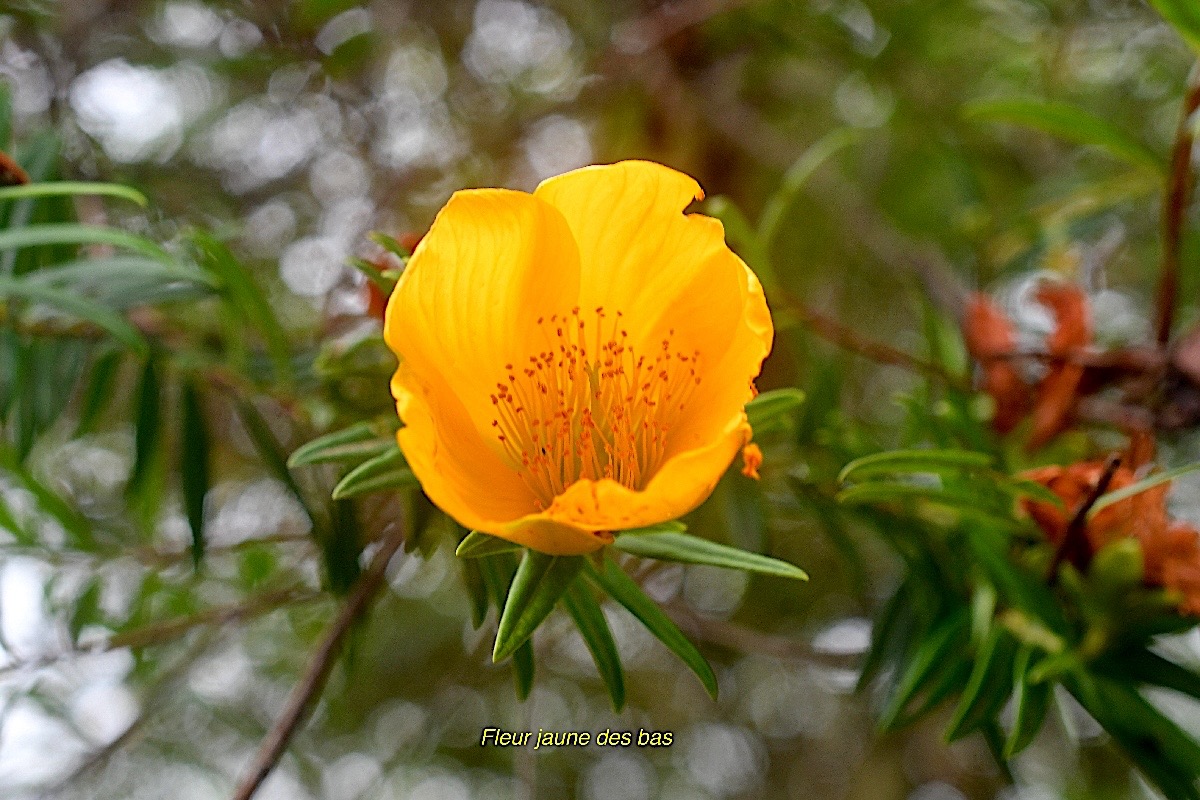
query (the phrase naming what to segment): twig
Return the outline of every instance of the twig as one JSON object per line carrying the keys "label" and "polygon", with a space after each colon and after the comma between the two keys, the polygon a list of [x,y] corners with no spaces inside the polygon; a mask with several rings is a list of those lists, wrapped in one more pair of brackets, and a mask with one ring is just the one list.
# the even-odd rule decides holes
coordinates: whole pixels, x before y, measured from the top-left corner
{"label": "twig", "polygon": [[387,565],[405,540],[403,525],[397,524],[381,545],[367,569],[361,576],[337,616],[329,626],[317,648],[312,655],[305,673],[293,690],[282,713],[264,739],[258,753],[235,790],[232,800],[250,800],[285,752],[289,742],[307,714],[310,705],[321,692],[337,659],[342,643],[353,624],[366,610],[383,584]]}
{"label": "twig", "polygon": [[793,298],[787,297],[788,305],[813,332],[843,349],[856,353],[876,362],[902,367],[934,378],[946,384],[965,391],[971,390],[963,379],[952,374],[939,365],[916,357],[896,348],[863,336],[849,326]]}
{"label": "twig", "polygon": [[73,650],[51,654],[35,659],[14,662],[0,666],[0,675],[24,669],[38,669],[51,666],[66,658],[92,655],[122,648],[137,648],[164,643],[177,638],[199,626],[221,626],[252,618],[284,606],[309,602],[324,597],[324,593],[291,588],[262,594],[245,602],[206,609],[191,615],[148,625],[116,634],[96,647]]}
{"label": "twig", "polygon": [[1163,347],[1169,342],[1177,299],[1181,267],[1181,241],[1185,214],[1190,201],[1194,182],[1191,167],[1194,138],[1193,117],[1200,106],[1200,64],[1191,73],[1171,156],[1169,180],[1164,194],[1162,218],[1162,251],[1161,270],[1156,303],[1156,341]]}
{"label": "twig", "polygon": [[1102,495],[1106,493],[1115,473],[1121,462],[1120,454],[1112,454],[1106,460],[1103,471],[1096,485],[1085,499],[1078,507],[1068,525],[1063,538],[1056,549],[1047,573],[1047,582],[1053,584],[1057,577],[1058,570],[1064,560],[1078,551],[1086,552],[1087,515]]}
{"label": "twig", "polygon": [[120,735],[93,753],[69,775],[47,790],[40,796],[42,800],[59,795],[77,781],[104,764],[117,752],[138,735],[149,721],[163,699],[188,672],[197,659],[209,649],[217,638],[218,632],[215,628],[204,632],[182,656],[156,679],[146,692],[143,705],[146,710],[133,721]]}

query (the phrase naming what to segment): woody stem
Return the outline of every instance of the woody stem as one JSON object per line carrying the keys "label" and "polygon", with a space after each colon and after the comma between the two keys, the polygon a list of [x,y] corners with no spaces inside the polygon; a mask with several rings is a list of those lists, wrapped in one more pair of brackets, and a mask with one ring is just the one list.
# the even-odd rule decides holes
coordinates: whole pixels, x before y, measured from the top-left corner
{"label": "woody stem", "polygon": [[1194,138],[1193,117],[1200,105],[1200,65],[1196,66],[1190,76],[1171,156],[1169,177],[1163,200],[1162,225],[1163,238],[1160,276],[1156,304],[1156,342],[1163,347],[1169,342],[1176,304],[1181,268],[1181,246],[1184,218],[1191,199],[1194,182],[1191,167]]}
{"label": "woody stem", "polygon": [[1114,453],[1106,460],[1102,474],[1093,489],[1075,511],[1062,540],[1055,551],[1047,573],[1047,582],[1052,584],[1056,581],[1058,570],[1064,560],[1077,553],[1086,555],[1086,545],[1087,515],[1100,497],[1106,493],[1118,467],[1122,464],[1120,455]]}

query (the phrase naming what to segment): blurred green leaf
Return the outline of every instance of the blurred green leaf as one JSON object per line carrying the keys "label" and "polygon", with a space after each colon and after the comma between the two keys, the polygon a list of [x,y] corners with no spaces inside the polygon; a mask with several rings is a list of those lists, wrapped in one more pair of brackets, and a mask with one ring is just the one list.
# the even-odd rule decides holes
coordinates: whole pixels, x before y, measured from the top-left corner
{"label": "blurred green leaf", "polygon": [[978,470],[990,468],[994,459],[986,453],[963,450],[930,449],[926,450],[899,450],[876,453],[856,459],[845,466],[838,475],[838,483],[844,483],[852,479],[858,481],[882,475],[914,473],[926,473],[941,474],[948,471],[955,473],[965,470]]}
{"label": "blurred green leaf", "polygon": [[116,350],[108,350],[94,360],[82,397],[82,405],[75,434],[79,436],[92,431],[104,409],[111,400],[116,380],[123,357],[123,352]]}
{"label": "blurred green leaf", "polygon": [[960,701],[954,712],[945,735],[947,741],[952,742],[993,721],[1011,692],[1017,644],[1011,634],[1000,625],[993,625],[975,655],[974,665]]}
{"label": "blurred green leaf", "polygon": [[1100,497],[1091,508],[1088,513],[1089,520],[1105,508],[1167,482],[1200,469],[1200,461],[1191,464],[1153,474],[1128,486],[1107,493]]}
{"label": "blurred green leaf", "polygon": [[1165,19],[1196,52],[1200,54],[1200,7],[1192,0],[1148,0],[1149,4]]}
{"label": "blurred green leaf", "polygon": [[549,613],[582,568],[583,558],[579,556],[554,556],[527,549],[512,582],[500,619],[493,654],[493,662],[499,662],[506,658],[528,639]]}
{"label": "blurred green leaf", "polygon": [[14,186],[0,186],[0,201],[52,196],[70,196],[83,195],[115,197],[128,200],[142,207],[148,207],[148,200],[142,193],[130,187],[118,184],[108,183],[72,181],[53,181],[32,183]]}
{"label": "blurred green leaf", "polygon": [[144,366],[138,391],[135,398],[136,404],[133,416],[135,421],[135,442],[133,467],[127,486],[127,494],[132,497],[141,495],[145,491],[154,460],[157,455],[162,432],[161,419],[161,406],[162,400],[155,357],[148,357]]}
{"label": "blurred green leaf", "polygon": [[741,550],[682,533],[665,532],[631,536],[624,534],[618,535],[612,544],[615,548],[640,557],[694,564],[701,564],[807,581],[808,575],[797,567],[781,560]]}
{"label": "blurred green leaf", "polygon": [[17,297],[44,303],[66,313],[93,324],[105,331],[139,355],[144,356],[148,351],[148,343],[139,331],[119,314],[94,301],[70,291],[34,283],[24,279],[0,275],[0,298]]}
{"label": "blurred green leaf", "polygon": [[1126,682],[1151,685],[1173,690],[1200,700],[1200,674],[1179,664],[1142,647],[1135,647],[1119,650],[1097,663],[1097,669],[1107,676]]}
{"label": "blurred green leaf", "polygon": [[672,520],[647,526],[619,531],[620,535],[630,536],[634,536],[663,533],[681,533],[687,530],[687,525],[679,520]]}
{"label": "blurred green leaf", "polygon": [[[287,384],[293,383],[295,377],[292,365],[289,340],[265,295],[246,268],[234,255],[227,245],[213,235],[200,231],[192,231],[191,239],[196,248],[201,266],[212,272],[224,288],[228,308],[233,316],[247,328],[258,331],[263,338],[279,381]],[[242,335],[239,330],[235,335]]]}
{"label": "blurred green leaf", "polygon": [[880,725],[885,730],[890,730],[901,725],[904,721],[903,714],[922,692],[931,690],[935,677],[951,670],[954,665],[962,662],[961,654],[969,636],[969,615],[961,609],[955,613],[941,620],[925,638],[919,640],[913,653],[903,670],[880,717]]}
{"label": "blurred green leaf", "polygon": [[1038,650],[1031,645],[1023,645],[1018,651],[1013,663],[1013,722],[1003,749],[1003,757],[1009,760],[1026,748],[1034,739],[1041,728],[1052,696],[1052,685],[1048,683],[1034,683],[1030,681],[1030,669],[1036,662]]}
{"label": "blurred green leaf", "polygon": [[102,244],[123,248],[168,262],[171,258],[170,254],[159,245],[146,238],[108,227],[73,223],[47,223],[0,230],[0,250],[13,250],[44,245],[65,245]]}
{"label": "blurred green leaf", "polygon": [[593,658],[598,671],[605,684],[615,711],[620,712],[625,702],[625,692],[624,675],[617,647],[603,612],[587,586],[577,576],[562,597],[563,605],[574,621]]}
{"label": "blurred green leaf", "polygon": [[610,559],[605,558],[601,568],[597,568],[590,563],[585,563],[585,573],[587,577],[635,616],[648,630],[683,661],[701,681],[710,696],[716,700],[718,691],[715,675],[707,662],[697,649],[678,628],[622,569]]}
{"label": "blurred green leaf", "polygon": [[1124,162],[1162,174],[1166,173],[1165,162],[1161,157],[1110,122],[1078,107],[1064,102],[1033,99],[996,99],[976,101],[965,105],[964,114],[967,118],[1010,123],[1036,129],[1076,144],[1096,147]]}
{"label": "blurred green leaf", "polygon": [[386,435],[379,424],[371,422],[362,422],[343,429],[326,434],[297,448],[288,459],[288,466],[293,468],[304,465],[323,463],[359,463],[394,450],[397,446],[393,426],[390,435]]}
{"label": "blurred green leaf", "polygon": [[193,564],[198,567],[202,559],[205,548],[205,500],[209,489],[210,475],[209,436],[198,391],[193,381],[187,380],[181,387],[180,407],[181,419],[180,458],[180,478],[186,515],[191,533],[191,549]]}
{"label": "blurred green leaf", "polygon": [[371,492],[397,490],[418,486],[419,482],[409,468],[401,450],[393,443],[391,449],[361,464],[352,470],[334,487],[332,495],[335,499],[342,499]]}
{"label": "blurred green leaf", "polygon": [[777,428],[797,409],[803,404],[805,396],[803,392],[794,388],[783,388],[760,393],[746,405],[746,411],[750,425],[756,437]]}
{"label": "blurred green leaf", "polygon": [[519,700],[524,701],[529,697],[533,686],[535,671],[535,662],[532,641],[527,639],[513,651],[512,662],[516,693]]}

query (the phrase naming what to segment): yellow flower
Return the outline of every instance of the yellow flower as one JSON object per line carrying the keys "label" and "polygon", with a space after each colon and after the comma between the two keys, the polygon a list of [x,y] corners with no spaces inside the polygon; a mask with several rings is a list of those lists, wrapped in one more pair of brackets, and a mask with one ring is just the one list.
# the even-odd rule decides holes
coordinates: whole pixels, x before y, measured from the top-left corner
{"label": "yellow flower", "polygon": [[409,464],[432,501],[461,524],[549,554],[586,554],[612,541],[612,532],[675,519],[702,503],[751,434],[744,408],[774,335],[770,315],[758,279],[726,245],[719,221],[682,211],[703,193],[694,179],[656,163],[631,161],[581,169],[544,181],[533,194],[493,188],[455,192],[413,254],[390,299],[385,316],[385,340],[401,361],[391,386],[404,426],[397,435]]}

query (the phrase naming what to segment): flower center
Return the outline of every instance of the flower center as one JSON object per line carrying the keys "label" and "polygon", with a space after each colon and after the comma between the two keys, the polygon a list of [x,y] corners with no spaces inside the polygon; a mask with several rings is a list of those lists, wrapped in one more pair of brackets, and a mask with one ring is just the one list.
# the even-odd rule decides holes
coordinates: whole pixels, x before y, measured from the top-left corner
{"label": "flower center", "polygon": [[577,480],[610,478],[631,489],[641,489],[663,461],[669,432],[700,382],[698,350],[689,355],[672,348],[673,328],[652,354],[634,352],[618,310],[609,325],[603,307],[584,315],[577,306],[568,314],[556,314],[536,320],[546,343],[546,350],[528,356],[526,363],[505,365],[506,382],[498,382],[491,400],[498,414],[491,423],[508,455],[544,509]]}

